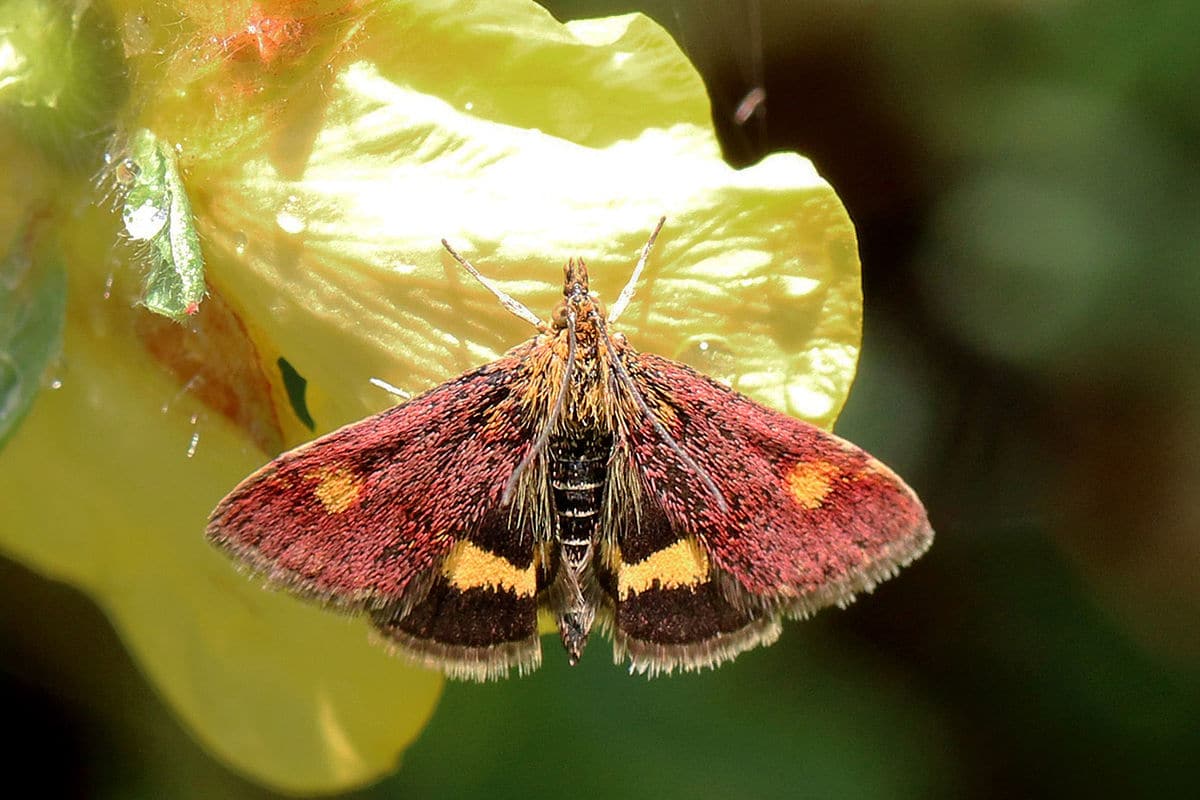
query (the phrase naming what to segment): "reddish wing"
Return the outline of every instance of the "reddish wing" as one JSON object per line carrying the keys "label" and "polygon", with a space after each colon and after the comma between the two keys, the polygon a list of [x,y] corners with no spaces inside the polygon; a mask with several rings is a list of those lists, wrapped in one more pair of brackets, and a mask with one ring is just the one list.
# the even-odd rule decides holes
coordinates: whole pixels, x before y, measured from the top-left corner
{"label": "reddish wing", "polygon": [[210,539],[274,582],[295,592],[347,607],[394,605],[414,580],[430,571],[457,541],[474,537],[487,511],[497,509],[506,481],[533,442],[532,423],[520,403],[520,392],[529,379],[525,359],[532,342],[401,405],[341,429],[283,455],[244,481],[213,512],[207,529]]}
{"label": "reddish wing", "polygon": [[804,614],[826,605],[849,601],[857,591],[868,590],[925,551],[933,536],[921,501],[893,472],[859,448],[816,427],[760,405],[677,362],[650,354],[627,354],[626,365],[636,386],[680,447],[704,469],[720,489],[727,507],[723,510],[701,480],[660,437],[645,418],[635,422],[629,435],[632,457],[646,493],[656,499],[676,533],[697,537],[722,574],[731,599]]}

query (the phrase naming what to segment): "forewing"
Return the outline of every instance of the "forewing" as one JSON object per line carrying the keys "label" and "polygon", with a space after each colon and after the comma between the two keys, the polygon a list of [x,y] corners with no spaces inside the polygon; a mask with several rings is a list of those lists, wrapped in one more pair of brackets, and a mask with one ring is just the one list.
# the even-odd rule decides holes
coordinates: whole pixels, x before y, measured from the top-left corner
{"label": "forewing", "polygon": [[828,604],[849,602],[858,591],[868,591],[926,550],[933,536],[924,508],[912,490],[886,466],[856,446],[807,423],[768,409],[679,363],[652,354],[628,354],[624,363],[649,407],[679,446],[705,471],[722,493],[724,509],[703,481],[662,438],[644,416],[629,420],[631,457],[643,491],[662,511],[674,537],[691,537],[702,546],[727,597],[737,606],[805,615]]}
{"label": "forewing", "polygon": [[382,634],[422,661],[468,677],[490,677],[509,665],[530,666],[537,658],[534,535],[513,526],[508,509],[500,506],[504,485],[532,443],[537,425],[522,402],[529,384],[528,361],[531,343],[401,405],[338,430],[283,455],[247,479],[219,504],[209,520],[208,535],[213,541],[274,584],[298,594],[348,609],[368,609]]}

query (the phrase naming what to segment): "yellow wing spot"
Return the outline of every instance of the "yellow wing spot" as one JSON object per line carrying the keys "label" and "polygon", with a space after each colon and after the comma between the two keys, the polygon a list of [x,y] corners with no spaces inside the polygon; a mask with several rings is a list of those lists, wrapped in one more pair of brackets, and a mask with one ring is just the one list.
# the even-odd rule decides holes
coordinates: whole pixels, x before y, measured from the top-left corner
{"label": "yellow wing spot", "polygon": [[363,488],[363,480],[350,469],[336,465],[331,467],[322,467],[305,474],[305,479],[318,482],[313,492],[328,513],[335,514],[344,512],[356,502]]}
{"label": "yellow wing spot", "polygon": [[533,596],[536,592],[536,563],[532,561],[528,568],[520,568],[504,558],[481,548],[468,541],[461,541],[453,546],[442,565],[442,573],[454,588],[461,590],[476,588],[502,589],[510,591],[521,597]]}
{"label": "yellow wing spot", "polygon": [[819,508],[832,488],[834,482],[840,475],[840,470],[836,465],[825,461],[800,461],[786,475],[786,484],[793,497],[800,506],[811,510]]}
{"label": "yellow wing spot", "polygon": [[648,556],[640,562],[621,564],[618,570],[618,596],[623,599],[634,593],[641,592],[656,587],[665,589],[695,586],[707,580],[709,572],[709,561],[706,553],[694,538],[685,538]]}

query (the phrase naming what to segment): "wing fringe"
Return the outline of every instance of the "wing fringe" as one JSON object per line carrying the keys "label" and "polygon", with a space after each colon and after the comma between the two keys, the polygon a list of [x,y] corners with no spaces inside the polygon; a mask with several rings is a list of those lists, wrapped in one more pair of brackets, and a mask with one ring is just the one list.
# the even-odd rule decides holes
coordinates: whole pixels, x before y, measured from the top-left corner
{"label": "wing fringe", "polygon": [[523,676],[537,670],[543,661],[540,640],[536,634],[528,639],[481,647],[458,646],[410,636],[398,630],[384,631],[377,629],[372,632],[372,639],[390,654],[414,665],[443,672],[448,678],[484,682],[506,678],[513,667]]}

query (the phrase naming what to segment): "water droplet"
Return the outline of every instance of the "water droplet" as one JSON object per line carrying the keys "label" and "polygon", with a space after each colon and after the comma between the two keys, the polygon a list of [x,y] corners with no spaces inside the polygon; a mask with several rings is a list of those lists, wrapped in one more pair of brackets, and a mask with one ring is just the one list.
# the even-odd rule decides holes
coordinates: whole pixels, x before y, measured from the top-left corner
{"label": "water droplet", "polygon": [[188,459],[194,457],[198,444],[200,436],[199,430],[192,433],[186,455]]}
{"label": "water droplet", "polygon": [[8,420],[16,411],[23,384],[22,378],[10,356],[4,353],[0,353],[0,420]]}
{"label": "water droplet", "polygon": [[676,350],[675,358],[697,368],[709,376],[728,384],[732,384],[736,371],[736,362],[733,351],[725,338],[715,334],[701,334],[684,340]]}
{"label": "water droplet", "polygon": [[240,256],[244,255],[248,242],[248,236],[243,232],[239,232],[234,236],[233,243],[235,253]]}
{"label": "water droplet", "polygon": [[306,223],[302,215],[298,198],[294,195],[288,197],[287,201],[277,214],[276,219],[277,224],[284,232],[295,235],[303,232],[306,227]]}
{"label": "water droplet", "polygon": [[51,390],[57,390],[61,389],[63,385],[63,381],[61,379],[55,378],[49,381],[48,386]]}
{"label": "water droplet", "polygon": [[120,38],[123,44],[126,57],[130,57],[150,52],[154,42],[153,35],[147,15],[141,14],[127,14],[122,20],[122,34]]}
{"label": "water droplet", "polygon": [[135,241],[143,241],[151,239],[161,231],[167,222],[168,214],[166,209],[149,202],[135,208],[125,207],[123,214],[123,218],[127,235]]}
{"label": "water droplet", "polygon": [[305,228],[304,220],[297,216],[287,211],[281,211],[277,214],[276,221],[280,228],[287,233],[292,234],[298,234],[303,232]]}
{"label": "water droplet", "polygon": [[470,101],[467,101],[464,106],[465,111],[472,111],[474,107],[474,103]]}

